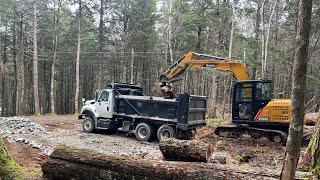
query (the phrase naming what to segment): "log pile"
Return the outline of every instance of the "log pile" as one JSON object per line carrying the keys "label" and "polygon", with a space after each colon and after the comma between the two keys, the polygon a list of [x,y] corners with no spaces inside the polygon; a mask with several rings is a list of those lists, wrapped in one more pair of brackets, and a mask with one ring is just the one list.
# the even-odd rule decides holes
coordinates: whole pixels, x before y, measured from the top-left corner
{"label": "log pile", "polygon": [[62,146],[55,150],[47,161],[43,164],[42,169],[44,178],[53,179],[278,179],[280,173],[268,172],[260,169],[250,168],[250,170],[237,169],[230,167],[208,163],[161,161],[142,159],[137,159],[130,157],[124,157],[108,155],[85,150],[74,149]]}

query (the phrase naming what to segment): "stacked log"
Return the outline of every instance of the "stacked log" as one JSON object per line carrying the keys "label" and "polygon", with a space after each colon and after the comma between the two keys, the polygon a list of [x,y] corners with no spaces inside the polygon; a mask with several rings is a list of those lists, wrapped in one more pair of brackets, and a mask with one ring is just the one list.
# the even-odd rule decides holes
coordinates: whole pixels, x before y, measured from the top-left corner
{"label": "stacked log", "polygon": [[124,157],[108,155],[85,150],[74,149],[62,146],[55,150],[47,161],[43,164],[42,169],[44,178],[53,179],[278,179],[280,173],[269,172],[254,168],[250,168],[249,170],[237,169],[230,167],[208,163],[161,161],[142,159],[135,159],[131,157]]}

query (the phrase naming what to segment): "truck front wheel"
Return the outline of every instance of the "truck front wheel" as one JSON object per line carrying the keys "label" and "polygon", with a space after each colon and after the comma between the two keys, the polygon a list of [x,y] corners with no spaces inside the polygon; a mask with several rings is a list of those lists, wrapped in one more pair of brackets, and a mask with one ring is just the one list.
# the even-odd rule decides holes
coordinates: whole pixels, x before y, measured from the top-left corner
{"label": "truck front wheel", "polygon": [[135,134],[137,139],[141,141],[150,141],[154,135],[154,130],[152,126],[150,124],[146,123],[140,123],[136,126],[135,130]]}
{"label": "truck front wheel", "polygon": [[83,122],[83,131],[87,133],[89,133],[93,132],[95,128],[94,124],[94,120],[90,117],[86,117]]}
{"label": "truck front wheel", "polygon": [[175,138],[175,131],[173,127],[169,125],[164,125],[160,126],[160,127],[157,132],[157,136],[159,141],[164,140],[170,138]]}

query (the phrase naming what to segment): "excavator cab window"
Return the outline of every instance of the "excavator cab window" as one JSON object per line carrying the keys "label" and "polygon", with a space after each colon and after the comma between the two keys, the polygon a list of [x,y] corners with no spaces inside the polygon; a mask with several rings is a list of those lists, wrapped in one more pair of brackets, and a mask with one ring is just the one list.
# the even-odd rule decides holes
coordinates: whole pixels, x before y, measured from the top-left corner
{"label": "excavator cab window", "polygon": [[253,86],[250,82],[248,83],[236,83],[233,90],[235,94],[233,105],[233,115],[236,114],[236,118],[240,120],[250,120],[252,117],[252,101],[253,97],[252,94],[253,90]]}
{"label": "excavator cab window", "polygon": [[269,100],[273,98],[273,84],[271,83],[260,82],[256,84],[256,99],[259,100]]}
{"label": "excavator cab window", "polygon": [[255,116],[261,108],[262,108],[272,99],[273,91],[273,85],[271,81],[261,80],[251,80],[247,81],[239,81],[235,82],[233,86],[232,115],[232,119],[234,123],[244,124],[248,124],[253,122]]}

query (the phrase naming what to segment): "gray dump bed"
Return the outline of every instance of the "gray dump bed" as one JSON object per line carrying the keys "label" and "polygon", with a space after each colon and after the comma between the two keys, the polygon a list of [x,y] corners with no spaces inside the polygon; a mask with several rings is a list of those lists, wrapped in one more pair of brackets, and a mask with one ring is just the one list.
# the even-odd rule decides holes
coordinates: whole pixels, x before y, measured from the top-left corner
{"label": "gray dump bed", "polygon": [[131,117],[162,121],[166,121],[169,123],[173,123],[177,124],[178,128],[184,130],[196,126],[205,125],[206,101],[205,96],[197,96],[186,94],[180,94],[174,99],[165,99],[160,97],[140,96],[116,95],[115,106],[115,112],[120,116],[127,116]]}

